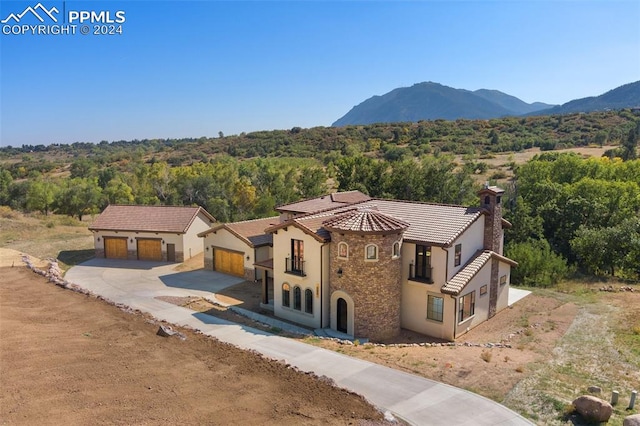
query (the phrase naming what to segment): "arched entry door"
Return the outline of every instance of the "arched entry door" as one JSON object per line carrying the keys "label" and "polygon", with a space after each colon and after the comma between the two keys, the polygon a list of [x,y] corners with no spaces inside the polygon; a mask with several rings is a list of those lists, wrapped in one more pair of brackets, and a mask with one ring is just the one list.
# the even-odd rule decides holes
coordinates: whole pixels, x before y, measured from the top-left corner
{"label": "arched entry door", "polygon": [[348,313],[347,304],[346,300],[342,298],[337,298],[337,330],[344,333],[348,333]]}

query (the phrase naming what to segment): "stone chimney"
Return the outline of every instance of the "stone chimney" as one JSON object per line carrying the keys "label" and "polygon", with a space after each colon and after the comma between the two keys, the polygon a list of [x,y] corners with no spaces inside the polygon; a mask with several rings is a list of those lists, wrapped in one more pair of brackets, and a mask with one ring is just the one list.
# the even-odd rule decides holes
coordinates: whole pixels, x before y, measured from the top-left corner
{"label": "stone chimney", "polygon": [[493,251],[499,254],[503,254],[502,209],[502,197],[504,190],[496,186],[490,186],[487,184],[479,191],[480,201],[480,206],[486,210],[484,233],[484,249]]}

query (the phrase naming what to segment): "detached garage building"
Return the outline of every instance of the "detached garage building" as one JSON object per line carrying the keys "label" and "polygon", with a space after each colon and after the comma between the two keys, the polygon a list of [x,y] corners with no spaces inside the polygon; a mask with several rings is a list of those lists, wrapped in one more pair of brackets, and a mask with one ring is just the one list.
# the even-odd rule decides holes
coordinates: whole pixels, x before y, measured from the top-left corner
{"label": "detached garage building", "polygon": [[202,252],[203,246],[198,234],[209,229],[216,220],[202,207],[156,206],[109,205],[89,228],[94,234],[96,257],[105,258],[178,262],[182,262]]}

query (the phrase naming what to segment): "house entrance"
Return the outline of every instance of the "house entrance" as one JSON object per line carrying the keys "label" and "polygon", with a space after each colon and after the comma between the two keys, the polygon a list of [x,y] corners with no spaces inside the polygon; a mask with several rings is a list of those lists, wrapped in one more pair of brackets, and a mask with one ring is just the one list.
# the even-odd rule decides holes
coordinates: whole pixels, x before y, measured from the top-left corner
{"label": "house entrance", "polygon": [[347,308],[347,304],[346,300],[342,298],[337,298],[337,330],[344,333],[348,333],[348,327],[347,323],[348,321]]}

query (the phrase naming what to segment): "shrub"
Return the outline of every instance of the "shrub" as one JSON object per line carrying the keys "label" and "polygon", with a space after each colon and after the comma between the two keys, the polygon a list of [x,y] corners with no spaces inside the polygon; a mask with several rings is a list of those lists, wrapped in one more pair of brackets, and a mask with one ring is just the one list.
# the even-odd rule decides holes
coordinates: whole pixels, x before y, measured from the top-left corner
{"label": "shrub", "polygon": [[18,219],[19,217],[19,213],[13,210],[8,206],[0,206],[0,217],[7,219]]}
{"label": "shrub", "polygon": [[506,256],[518,262],[518,266],[511,271],[511,283],[518,285],[523,285],[535,287],[548,287],[557,283],[568,275],[570,270],[565,259],[551,250],[549,243],[544,240],[531,240],[526,242],[509,244],[506,248],[505,253]]}
{"label": "shrub", "polygon": [[491,361],[492,357],[492,352],[486,349],[481,352],[480,356],[482,360],[488,363]]}

